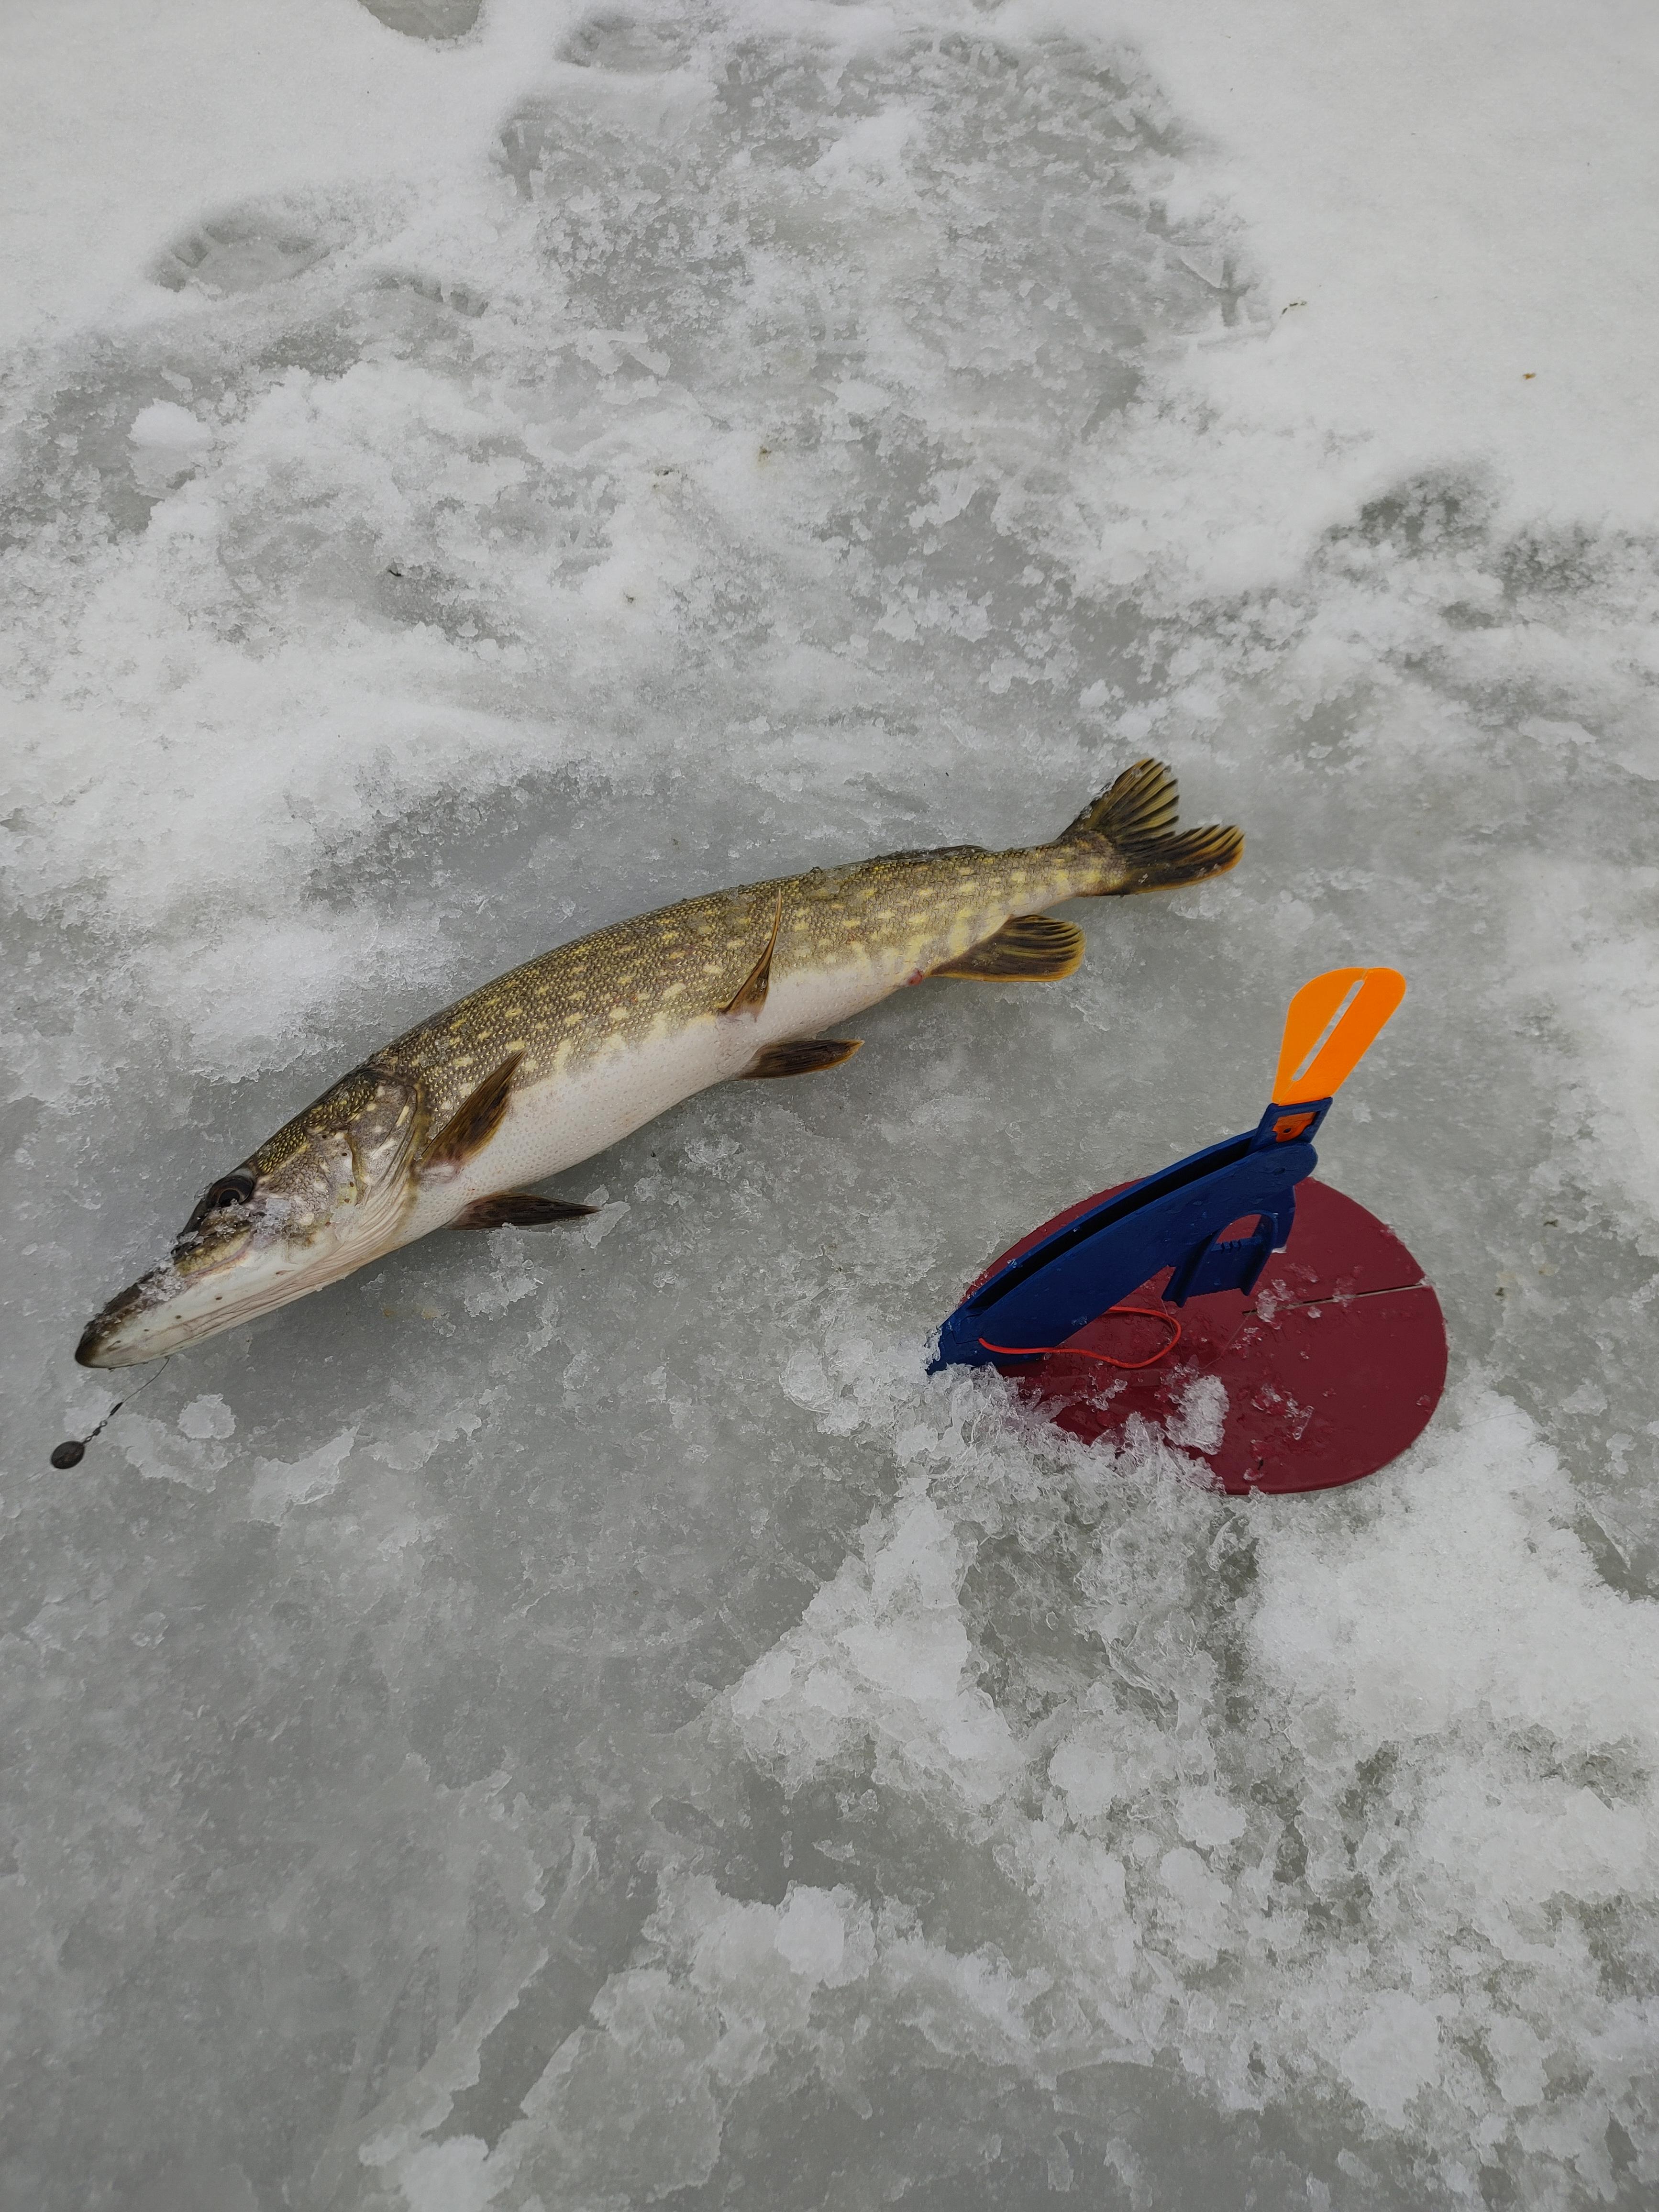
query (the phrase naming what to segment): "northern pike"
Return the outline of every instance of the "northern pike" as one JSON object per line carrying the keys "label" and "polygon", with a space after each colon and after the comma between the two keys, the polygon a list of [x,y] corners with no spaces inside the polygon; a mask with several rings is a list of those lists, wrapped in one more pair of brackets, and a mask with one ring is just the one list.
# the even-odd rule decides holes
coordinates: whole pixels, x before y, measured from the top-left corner
{"label": "northern pike", "polygon": [[1176,833],[1176,787],[1167,769],[1145,759],[1130,768],[1050,843],[995,853],[972,846],[902,853],[702,896],[599,930],[512,969],[375,1051],[208,1189],[190,1215],[167,1261],[113,1298],[84,1330],[76,1356],[86,1366],[120,1367],[171,1353],[319,1289],[435,1230],[548,1225],[593,1210],[525,1190],[603,1150],[686,1097],[725,1079],[783,1078],[832,1069],[859,1048],[859,1040],[823,1035],[903,986],[933,977],[1049,981],[1071,975],[1083,957],[1083,933],[1043,909],[1073,898],[1123,896],[1203,881],[1237,863],[1243,838],[1230,826]]}

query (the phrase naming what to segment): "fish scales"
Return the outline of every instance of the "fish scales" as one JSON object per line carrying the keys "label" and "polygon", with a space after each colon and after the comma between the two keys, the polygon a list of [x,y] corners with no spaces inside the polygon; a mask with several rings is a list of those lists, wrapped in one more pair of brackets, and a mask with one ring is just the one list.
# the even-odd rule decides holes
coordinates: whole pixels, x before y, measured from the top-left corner
{"label": "fish scales", "polygon": [[975,847],[899,854],[705,895],[604,928],[523,963],[413,1028],[374,1055],[376,1064],[405,1068],[428,1085],[434,1115],[441,1119],[507,1053],[522,1053],[518,1091],[662,1037],[696,1019],[714,1019],[740,988],[779,915],[770,988],[777,993],[794,976],[845,975],[851,1014],[874,1002],[857,994],[866,982],[879,996],[980,942],[1027,903],[1041,908],[1074,896],[1078,869],[1042,866],[1043,851],[997,854]]}
{"label": "fish scales", "polygon": [[522,1189],[593,1155],[698,1090],[733,1078],[795,1076],[833,1068],[858,1042],[822,1035],[905,985],[933,976],[1054,981],[1073,973],[1082,956],[1082,933],[1044,910],[1073,898],[1121,896],[1202,880],[1235,865],[1243,840],[1232,828],[1176,832],[1175,780],[1155,761],[1130,768],[1050,843],[998,852],[971,845],[906,852],[709,893],[599,930],[512,969],[382,1046],[208,1189],[162,1265],[114,1298],[85,1329],[76,1355],[86,1364],[116,1367],[156,1357],[284,1304],[441,1226],[544,1225],[586,1209]]}

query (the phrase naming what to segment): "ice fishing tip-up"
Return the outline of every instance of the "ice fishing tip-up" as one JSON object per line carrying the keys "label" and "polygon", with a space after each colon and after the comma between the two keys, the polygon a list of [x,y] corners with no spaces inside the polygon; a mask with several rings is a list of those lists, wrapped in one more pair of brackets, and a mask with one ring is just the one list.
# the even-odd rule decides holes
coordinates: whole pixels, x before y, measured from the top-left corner
{"label": "ice fishing tip-up", "polygon": [[[1391,967],[1353,967],[1329,970],[1304,983],[1290,1003],[1271,1101],[1256,1127],[1199,1152],[1109,1196],[1013,1256],[967,1296],[945,1322],[930,1372],[954,1364],[988,1366],[1022,1345],[1036,1352],[1059,1345],[1167,1267],[1173,1271],[1161,1297],[1177,1309],[1191,1297],[1230,1289],[1249,1293],[1272,1254],[1285,1246],[1294,1223],[1296,1188],[1317,1165],[1313,1141],[1334,1097],[1403,998],[1407,980]],[[1229,1225],[1254,1219],[1248,1235],[1223,1241]]]}

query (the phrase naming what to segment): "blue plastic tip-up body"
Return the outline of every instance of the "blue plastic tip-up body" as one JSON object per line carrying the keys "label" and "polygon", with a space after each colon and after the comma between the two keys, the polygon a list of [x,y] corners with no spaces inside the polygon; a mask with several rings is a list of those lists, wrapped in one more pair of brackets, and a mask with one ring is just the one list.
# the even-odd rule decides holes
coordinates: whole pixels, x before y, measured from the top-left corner
{"label": "blue plastic tip-up body", "polygon": [[[1285,1247],[1294,1223],[1295,1188],[1317,1164],[1312,1141],[1333,1101],[1328,1098],[1292,1105],[1271,1104],[1256,1127],[1190,1156],[1087,1210],[1009,1262],[963,1300],[944,1324],[930,1373],[952,1364],[982,1366],[1009,1354],[988,1351],[984,1338],[1005,1347],[1049,1348],[1060,1344],[1167,1267],[1175,1270],[1162,1296],[1177,1308],[1192,1297],[1226,1290],[1250,1291],[1272,1253]],[[1228,1224],[1255,1216],[1256,1224],[1248,1237],[1219,1242]]]}

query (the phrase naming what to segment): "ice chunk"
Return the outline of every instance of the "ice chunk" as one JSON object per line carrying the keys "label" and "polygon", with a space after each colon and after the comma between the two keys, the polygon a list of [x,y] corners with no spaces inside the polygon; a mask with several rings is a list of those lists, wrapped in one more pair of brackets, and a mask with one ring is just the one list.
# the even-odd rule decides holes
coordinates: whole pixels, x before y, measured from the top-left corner
{"label": "ice chunk", "polygon": [[1166,1424],[1168,1436],[1174,1443],[1206,1455],[1218,1450],[1224,1434],[1229,1401],[1225,1386],[1214,1376],[1199,1376],[1188,1382],[1180,1394],[1178,1415]]}
{"label": "ice chunk", "polygon": [[141,489],[154,495],[164,491],[200,465],[212,450],[215,430],[185,407],[173,402],[157,400],[143,409],[134,419],[128,436],[133,450],[133,471]]}
{"label": "ice chunk", "polygon": [[219,1394],[206,1394],[192,1401],[181,1410],[178,1420],[179,1428],[186,1437],[196,1439],[212,1438],[226,1439],[235,1432],[235,1416]]}
{"label": "ice chunk", "polygon": [[1404,1990],[1379,1995],[1367,2008],[1364,2024],[1342,2048],[1339,2059],[1340,2071],[1364,2105],[1395,2127],[1403,2124],[1408,2102],[1439,2074],[1441,2031],[1435,2011]]}
{"label": "ice chunk", "polygon": [[336,1488],[341,1478],[341,1468],[355,1445],[356,1431],[346,1429],[301,1460],[290,1463],[263,1459],[255,1461],[253,1486],[248,1498],[247,1509],[250,1518],[278,1522],[294,1506],[318,1502]]}
{"label": "ice chunk", "polygon": [[841,1909],[830,1893],[799,1887],[793,1890],[779,1917],[775,1942],[793,1970],[815,1982],[828,1981],[836,1976],[846,1949],[846,1936]]}

